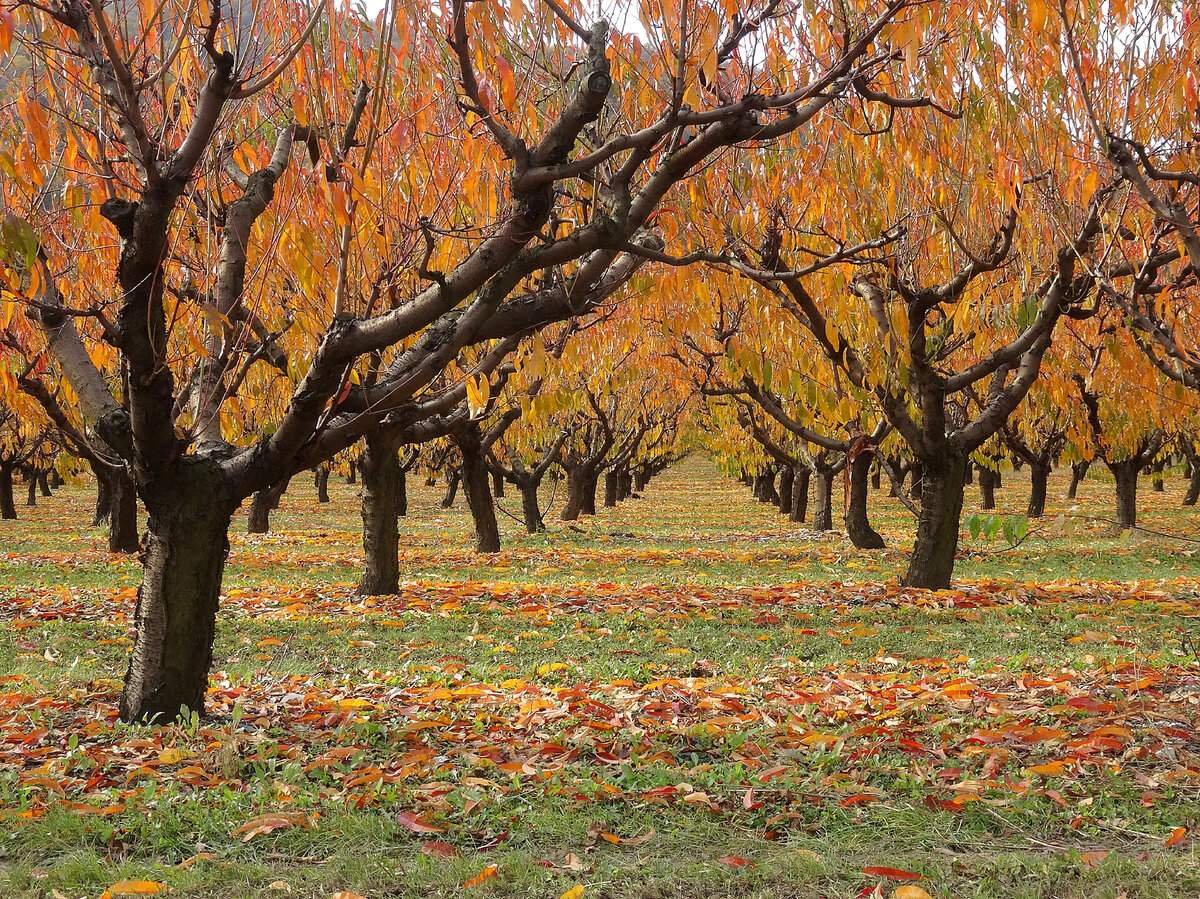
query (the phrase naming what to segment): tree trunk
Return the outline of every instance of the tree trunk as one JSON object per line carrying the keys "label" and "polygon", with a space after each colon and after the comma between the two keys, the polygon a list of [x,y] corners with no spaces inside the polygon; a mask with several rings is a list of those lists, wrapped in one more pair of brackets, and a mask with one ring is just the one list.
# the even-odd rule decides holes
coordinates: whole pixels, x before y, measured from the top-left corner
{"label": "tree trunk", "polygon": [[0,469],[0,520],[17,520],[17,515],[14,498],[13,467],[4,464]]}
{"label": "tree trunk", "polygon": [[873,490],[877,491],[881,489],[882,479],[882,467],[879,465],[875,465],[871,473],[871,486]]}
{"label": "tree trunk", "polygon": [[26,507],[37,507],[37,477],[35,473],[31,471],[27,475],[27,492]]}
{"label": "tree trunk", "polygon": [[1071,464],[1071,479],[1067,494],[1067,499],[1072,500],[1076,499],[1079,485],[1085,477],[1090,466],[1089,462],[1084,461]]}
{"label": "tree trunk", "polygon": [[964,494],[964,483],[967,458],[948,449],[943,456],[923,459],[917,538],[903,582],[905,586],[934,589],[945,589],[950,586],[959,536],[960,520]]}
{"label": "tree trunk", "polygon": [[591,473],[583,487],[581,511],[582,515],[597,515],[596,496],[598,488],[599,472]]}
{"label": "tree trunk", "polygon": [[398,503],[401,472],[396,449],[389,441],[368,436],[362,465],[363,483],[361,502],[362,536],[365,564],[358,590],[359,596],[390,595],[398,593]]}
{"label": "tree trunk", "polygon": [[628,468],[624,468],[621,472],[619,477],[618,500],[622,501],[632,496],[633,492],[633,478]]}
{"label": "tree trunk", "polygon": [[[43,470],[38,472],[37,479],[38,486],[41,496],[47,498],[53,496],[49,481],[49,476],[47,471]],[[1159,479],[1161,482],[1161,474]]]}
{"label": "tree trunk", "polygon": [[357,474],[360,463],[357,461],[352,461],[349,465],[348,473],[345,479],[346,484],[351,485],[355,485],[357,482]]}
{"label": "tree trunk", "polygon": [[782,513],[790,515],[792,504],[792,494],[794,486],[794,470],[790,465],[786,465],[780,470],[778,486],[779,507]]}
{"label": "tree trunk", "polygon": [[1183,501],[1183,505],[1188,506],[1194,506],[1200,498],[1200,465],[1193,465],[1190,477],[1188,488]]}
{"label": "tree trunk", "polygon": [[531,480],[527,483],[519,485],[522,499],[522,509],[524,521],[527,531],[532,534],[545,530],[539,504],[538,485]]}
{"label": "tree trunk", "polygon": [[1140,464],[1134,461],[1127,460],[1108,464],[1116,483],[1116,516],[1118,527],[1122,530],[1130,529],[1137,524],[1137,486]]}
{"label": "tree trunk", "polygon": [[177,719],[185,709],[202,715],[215,633],[215,624],[224,567],[228,552],[228,531],[236,502],[222,496],[220,476],[205,462],[182,463],[181,482],[157,489],[163,493],[151,505],[141,584],[136,607],[134,644],[120,702],[122,720],[167,723]]}
{"label": "tree trunk", "polygon": [[794,522],[802,523],[806,521],[807,517],[811,471],[805,466],[799,466],[793,473],[792,500],[790,520]]}
{"label": "tree trunk", "polygon": [[100,527],[109,521],[112,508],[112,497],[108,475],[93,465],[93,471],[97,484],[97,494],[92,523],[92,527]]}
{"label": "tree trunk", "polygon": [[979,475],[978,479],[981,495],[981,501],[980,508],[984,510],[993,510],[996,508],[995,499],[995,492],[997,476],[991,469],[981,466],[979,470]]}
{"label": "tree trunk", "polygon": [[1044,516],[1047,496],[1047,487],[1051,469],[1050,465],[1038,462],[1030,464],[1031,491],[1026,513],[1028,518],[1040,518]]}
{"label": "tree trunk", "polygon": [[910,498],[917,499],[922,495],[923,490],[924,466],[921,461],[915,460],[910,467],[911,476],[910,491]]}
{"label": "tree trunk", "polygon": [[604,498],[603,503],[606,508],[615,507],[618,501],[619,495],[619,473],[615,470],[610,470],[605,473],[604,480]]}
{"label": "tree trunk", "polygon": [[407,479],[407,472],[401,466],[398,474],[397,489],[396,516],[403,517],[407,516],[408,510]]}
{"label": "tree trunk", "polygon": [[755,499],[760,501],[765,501],[765,483],[766,473],[759,473],[753,477],[752,488],[752,494]]}
{"label": "tree trunk", "polygon": [[592,504],[594,510],[594,493],[595,477],[581,465],[567,470],[567,496],[564,507],[560,515],[562,521],[575,521],[584,513],[590,481],[592,492]]}
{"label": "tree trunk", "polygon": [[248,517],[247,534],[266,534],[270,532],[270,515],[279,505],[282,497],[288,486],[288,479],[284,479],[276,484],[255,493],[252,499]]}
{"label": "tree trunk", "polygon": [[[972,485],[974,482],[974,476],[975,466],[972,461],[968,460],[968,461],[964,477],[964,485]],[[982,470],[981,472],[981,480],[982,478]]]}
{"label": "tree trunk", "polygon": [[496,472],[492,472],[492,490],[494,498],[503,498],[505,495],[505,484],[503,476]]}
{"label": "tree trunk", "polygon": [[328,487],[329,483],[330,471],[328,466],[322,465],[317,468],[315,472],[314,479],[317,490],[317,495],[318,503],[325,504],[331,501]]}
{"label": "tree trunk", "polygon": [[500,538],[488,470],[484,454],[476,428],[470,428],[457,439],[463,457],[462,476],[464,492],[475,526],[477,553],[498,553],[501,548]]}
{"label": "tree trunk", "polygon": [[868,515],[869,476],[873,456],[872,452],[861,452],[848,463],[849,485],[849,495],[844,517],[847,533],[855,547],[862,549],[881,549],[886,546],[885,541],[871,526]]}
{"label": "tree trunk", "polygon": [[108,521],[108,550],[113,553],[132,554],[140,551],[140,536],[138,532],[138,500],[135,483],[124,469],[116,469],[107,477],[110,502]]}
{"label": "tree trunk", "polygon": [[1160,460],[1153,465],[1151,470],[1153,474],[1152,485],[1153,492],[1161,493],[1165,490],[1163,473],[1165,466],[1165,460]]}
{"label": "tree trunk", "polygon": [[446,489],[444,496],[441,502],[441,508],[448,509],[453,506],[461,478],[461,471],[457,468],[448,473]]}
{"label": "tree trunk", "polygon": [[48,484],[51,489],[59,489],[64,486],[66,482],[60,474],[57,468],[52,468],[49,473],[48,478]]}
{"label": "tree trunk", "polygon": [[815,531],[824,532],[832,529],[832,495],[834,472],[826,470],[818,470],[815,474],[815,507],[813,516],[812,527]]}

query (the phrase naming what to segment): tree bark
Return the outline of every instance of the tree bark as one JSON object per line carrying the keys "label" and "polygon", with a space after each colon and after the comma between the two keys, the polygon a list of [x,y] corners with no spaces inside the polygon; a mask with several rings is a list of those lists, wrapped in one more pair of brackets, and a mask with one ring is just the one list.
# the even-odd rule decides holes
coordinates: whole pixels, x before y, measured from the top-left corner
{"label": "tree bark", "polygon": [[1067,499],[1072,500],[1076,499],[1079,485],[1085,477],[1090,466],[1089,462],[1084,461],[1071,464],[1071,479],[1067,494]]}
{"label": "tree bark", "polygon": [[408,513],[407,473],[401,465],[398,475],[396,513],[398,517],[406,517]]}
{"label": "tree bark", "polygon": [[996,508],[995,499],[995,492],[997,476],[995,472],[988,468],[980,466],[978,479],[981,495],[981,501],[980,508],[984,510],[993,510]]}
{"label": "tree bark", "polygon": [[[596,475],[584,466],[577,466],[567,470],[567,496],[565,504],[560,516],[562,521],[574,521],[584,514],[595,514],[595,501]],[[586,511],[590,502],[591,512]]]}
{"label": "tree bark", "polygon": [[820,532],[832,530],[832,496],[834,472],[826,470],[820,470],[815,473],[815,506],[812,524],[813,530]]}
{"label": "tree bark", "polygon": [[140,551],[140,536],[138,532],[138,499],[135,483],[124,469],[116,469],[108,476],[110,504],[108,520],[108,550],[113,553],[132,554]]}
{"label": "tree bark", "polygon": [[314,479],[317,490],[317,497],[318,503],[324,504],[330,502],[329,485],[330,470],[328,466],[322,465],[317,468],[315,472]]}
{"label": "tree bark", "polygon": [[288,486],[288,479],[284,479],[276,484],[255,493],[252,499],[247,521],[247,534],[266,534],[270,532],[270,517],[272,512],[278,508],[282,497]]}
{"label": "tree bark", "polygon": [[211,469],[211,463],[197,460],[184,462],[174,484],[156,488],[160,493],[151,507],[141,584],[136,607],[134,644],[120,702],[120,716],[126,721],[167,723],[179,717],[184,708],[202,715],[215,633],[215,624],[224,566],[228,552],[228,530],[237,502],[224,495],[220,475]]}
{"label": "tree bark", "polygon": [[27,492],[26,507],[37,507],[37,477],[35,473],[31,471],[27,475]]}
{"label": "tree bark", "polygon": [[780,470],[778,485],[779,508],[783,514],[790,515],[792,504],[792,496],[794,485],[794,470],[790,465],[786,465]]}
{"label": "tree bark", "polygon": [[948,450],[941,456],[922,460],[922,474],[917,536],[903,584],[910,587],[944,589],[950,586],[959,536],[960,521],[964,494],[964,483],[967,458],[963,454]]}
{"label": "tree bark", "polygon": [[1152,466],[1151,470],[1153,475],[1152,484],[1152,488],[1153,492],[1161,493],[1165,490],[1163,473],[1165,466],[1165,460],[1159,460]]}
{"label": "tree bark", "polygon": [[862,549],[881,549],[886,546],[885,542],[870,524],[868,514],[869,477],[873,456],[872,452],[861,452],[848,463],[849,495],[844,517],[847,533],[855,547]]}
{"label": "tree bark", "polygon": [[1116,481],[1116,516],[1118,527],[1122,530],[1130,529],[1137,524],[1137,484],[1141,465],[1139,461],[1126,460],[1107,464]]}
{"label": "tree bark", "polygon": [[915,460],[910,467],[911,476],[910,489],[910,498],[917,499],[921,496],[923,491],[924,465],[920,460]]}
{"label": "tree bark", "polygon": [[505,495],[505,484],[504,479],[500,474],[493,472],[492,475],[492,490],[494,498],[503,498]]}
{"label": "tree bark", "polygon": [[93,471],[97,484],[97,493],[92,523],[92,527],[99,527],[109,522],[112,508],[112,498],[108,475],[93,465]]}
{"label": "tree bark", "polygon": [[17,515],[14,494],[14,472],[12,467],[8,465],[0,465],[0,520],[17,520]]}
{"label": "tree bark", "polygon": [[806,521],[807,517],[811,471],[805,466],[799,466],[793,473],[792,500],[790,520],[794,522],[802,523]]}
{"label": "tree bark", "polygon": [[1049,464],[1039,462],[1030,464],[1031,491],[1026,513],[1028,518],[1040,518],[1044,516],[1047,496],[1047,489],[1051,468]]}
{"label": "tree bark", "polygon": [[633,492],[633,477],[628,468],[624,468],[620,474],[619,481],[618,500],[622,501],[632,496]]}
{"label": "tree bark", "polygon": [[1188,506],[1195,506],[1200,498],[1200,465],[1194,465],[1192,469],[1189,481],[1189,485],[1183,501],[1183,505]]}
{"label": "tree bark", "polygon": [[465,496],[474,522],[476,539],[476,551],[482,553],[495,553],[500,551],[501,545],[490,481],[490,476],[477,428],[473,426],[455,438],[463,456],[462,477]]}
{"label": "tree bark", "polygon": [[527,531],[532,534],[545,530],[544,524],[539,504],[538,485],[531,481],[519,486],[522,499],[522,509],[524,521]]}
{"label": "tree bark", "polygon": [[603,503],[606,508],[615,507],[618,501],[619,495],[619,473],[615,470],[610,470],[605,473],[604,480],[604,498]]}
{"label": "tree bark", "polygon": [[[38,486],[41,496],[48,498],[53,496],[49,481],[49,474],[47,470],[38,471],[37,478]],[[1161,475],[1159,479],[1161,480]]]}
{"label": "tree bark", "polygon": [[398,555],[398,514],[399,484],[401,473],[396,447],[386,439],[368,436],[362,465],[363,483],[361,506],[363,529],[364,571],[358,589],[359,596],[390,595],[397,593],[399,572]]}
{"label": "tree bark", "polygon": [[447,481],[446,490],[441,503],[441,508],[448,509],[453,506],[461,478],[461,469],[454,469],[447,474]]}

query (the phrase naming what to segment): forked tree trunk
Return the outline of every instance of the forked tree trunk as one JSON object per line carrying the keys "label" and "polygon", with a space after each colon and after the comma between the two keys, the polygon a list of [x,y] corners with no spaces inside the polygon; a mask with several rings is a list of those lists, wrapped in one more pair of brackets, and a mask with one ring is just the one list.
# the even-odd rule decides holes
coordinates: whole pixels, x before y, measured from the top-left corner
{"label": "forked tree trunk", "polygon": [[288,486],[288,480],[284,479],[278,483],[255,493],[252,499],[247,521],[247,534],[266,534],[270,532],[270,517],[272,512],[278,508],[282,497]]}
{"label": "forked tree trunk", "polygon": [[545,530],[544,523],[539,505],[538,484],[531,480],[519,486],[522,499],[522,510],[524,523],[528,532],[532,534]]}
{"label": "forked tree trunk", "polygon": [[903,584],[910,587],[944,589],[950,586],[959,536],[960,520],[963,503],[966,460],[965,455],[948,450],[942,456],[922,460],[922,474],[917,536]]}
{"label": "forked tree trunk", "polygon": [[1067,499],[1072,500],[1076,500],[1079,485],[1085,477],[1090,466],[1089,462],[1084,461],[1071,464],[1071,478],[1067,494]]}
{"label": "forked tree trunk", "polygon": [[361,501],[362,537],[365,561],[363,574],[358,589],[358,594],[367,596],[396,594],[398,590],[398,505],[401,471],[396,449],[388,440],[368,437],[362,465],[363,485]]}
{"label": "forked tree trunk", "polygon": [[441,508],[448,509],[452,507],[454,503],[461,478],[461,469],[454,469],[447,474],[447,481],[446,490],[441,503]]}
{"label": "forked tree trunk", "polygon": [[1188,506],[1195,506],[1200,498],[1200,465],[1193,464],[1188,487],[1183,501],[1183,505]]}
{"label": "forked tree trunk", "polygon": [[606,508],[616,507],[619,497],[619,473],[615,470],[609,470],[604,477],[604,498],[603,503]]}
{"label": "forked tree trunk", "polygon": [[322,465],[317,468],[314,476],[314,480],[317,491],[317,497],[318,503],[324,504],[330,502],[329,485],[330,470],[328,466]]}
{"label": "forked tree trunk", "polygon": [[1116,490],[1116,517],[1118,527],[1122,530],[1133,528],[1137,522],[1137,487],[1140,463],[1135,461],[1127,460],[1107,464],[1114,477]]}
{"label": "forked tree trunk", "polygon": [[1028,518],[1040,518],[1044,516],[1047,497],[1047,489],[1051,468],[1049,464],[1039,462],[1030,464],[1030,478],[1031,482],[1030,495],[1026,513]]}
{"label": "forked tree trunk", "polygon": [[8,465],[0,465],[0,520],[17,520],[17,515],[14,494],[14,474],[13,467]]}
{"label": "forked tree trunk", "polygon": [[807,518],[811,471],[805,466],[798,466],[793,473],[792,499],[790,521],[801,523],[806,522]]}
{"label": "forked tree trunk", "polygon": [[140,536],[138,532],[138,501],[136,487],[131,477],[122,469],[116,469],[107,477],[110,502],[108,521],[108,550],[113,553],[130,554],[140,552]]}
{"label": "forked tree trunk", "polygon": [[815,491],[812,527],[814,531],[824,532],[832,529],[832,497],[834,472],[826,470],[819,470],[815,473]]}
{"label": "forked tree trunk", "polygon": [[779,475],[778,498],[779,496],[778,504],[780,509],[783,514],[790,515],[792,504],[792,495],[794,487],[794,469],[789,465],[785,465],[781,470]]}
{"label": "forked tree trunk", "polygon": [[583,514],[595,514],[595,495],[597,475],[585,466],[580,465],[567,470],[567,497],[560,518],[565,521],[575,521]]}
{"label": "forked tree trunk", "polygon": [[120,715],[124,721],[152,721],[163,723],[177,719],[185,709],[202,715],[215,633],[215,624],[224,567],[228,552],[228,531],[237,502],[224,495],[220,475],[202,461],[180,463],[183,470],[170,486],[161,485],[149,519],[142,578],[136,607],[134,644],[120,702]]}
{"label": "forked tree trunk", "polygon": [[995,499],[995,492],[997,476],[995,472],[985,467],[980,467],[978,480],[981,494],[981,501],[980,508],[984,510],[993,510],[996,508]]}
{"label": "forked tree trunk", "polygon": [[849,482],[849,494],[844,519],[848,536],[855,547],[862,549],[881,549],[886,546],[885,541],[871,526],[868,515],[869,476],[873,454],[868,452],[861,452],[848,464]]}
{"label": "forked tree trunk", "polygon": [[500,551],[501,545],[489,474],[478,434],[470,431],[460,437],[458,443],[463,457],[462,476],[464,491],[475,528],[476,550],[482,553],[495,553]]}

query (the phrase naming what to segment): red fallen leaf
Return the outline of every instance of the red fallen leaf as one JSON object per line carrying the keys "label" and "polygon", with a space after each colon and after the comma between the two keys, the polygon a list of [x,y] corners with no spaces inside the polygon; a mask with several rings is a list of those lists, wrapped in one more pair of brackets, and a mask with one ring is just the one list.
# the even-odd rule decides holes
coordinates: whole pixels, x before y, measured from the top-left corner
{"label": "red fallen leaf", "polygon": [[408,811],[397,813],[397,819],[400,824],[414,833],[444,833],[444,828],[429,824],[422,820],[418,814]]}
{"label": "red fallen leaf", "polygon": [[878,795],[867,793],[858,793],[846,797],[839,801],[838,806],[846,808],[873,802],[879,799]]}
{"label": "red fallen leaf", "polygon": [[1165,847],[1173,847],[1182,843],[1186,839],[1188,832],[1188,828],[1178,825],[1164,841]]}
{"label": "red fallen leaf", "polygon": [[719,862],[733,868],[740,868],[752,866],[753,862],[745,857],[729,855],[718,858]]}
{"label": "red fallen leaf", "polygon": [[867,866],[862,869],[863,873],[870,876],[887,878],[892,880],[913,881],[922,879],[923,875],[905,870],[887,866]]}
{"label": "red fallen leaf", "polygon": [[430,856],[442,858],[448,858],[457,857],[459,853],[457,848],[453,845],[444,841],[431,840],[422,844],[421,849],[421,853]]}

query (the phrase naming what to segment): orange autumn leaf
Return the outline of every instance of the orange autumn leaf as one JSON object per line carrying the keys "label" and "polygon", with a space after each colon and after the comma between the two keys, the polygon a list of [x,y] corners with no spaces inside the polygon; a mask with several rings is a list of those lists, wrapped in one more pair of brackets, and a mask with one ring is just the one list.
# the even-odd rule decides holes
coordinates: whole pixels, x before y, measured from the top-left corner
{"label": "orange autumn leaf", "polygon": [[463,882],[463,888],[472,888],[478,886],[498,875],[498,865],[490,864],[475,875]]}
{"label": "orange autumn leaf", "polygon": [[149,895],[157,895],[169,892],[170,888],[165,884],[160,882],[147,880],[123,880],[113,884],[101,894],[101,899],[114,899],[114,897]]}
{"label": "orange autumn leaf", "polygon": [[867,866],[862,869],[863,873],[869,876],[885,878],[895,880],[918,880],[922,879],[923,875],[902,869],[888,866]]}

